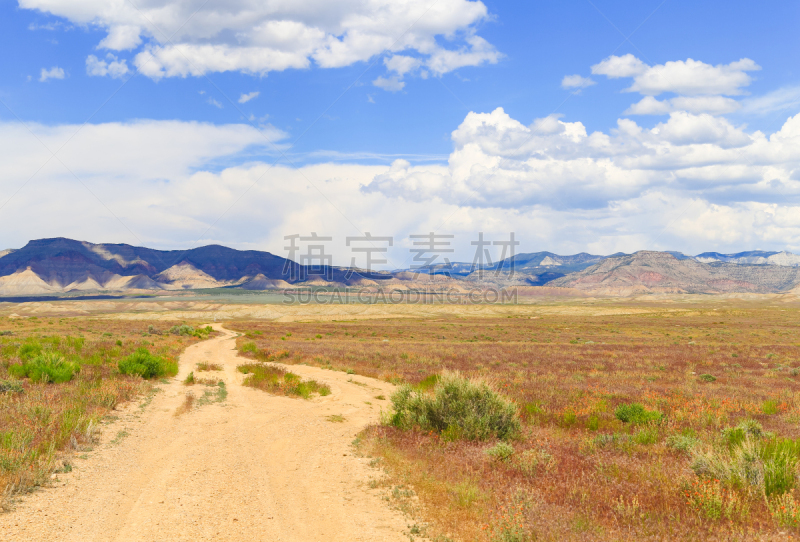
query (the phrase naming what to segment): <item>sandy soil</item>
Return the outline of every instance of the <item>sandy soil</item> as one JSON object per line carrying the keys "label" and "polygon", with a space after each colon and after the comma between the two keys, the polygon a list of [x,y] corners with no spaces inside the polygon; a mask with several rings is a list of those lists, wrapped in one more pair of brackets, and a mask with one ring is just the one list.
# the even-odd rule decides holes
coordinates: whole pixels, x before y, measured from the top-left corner
{"label": "sandy soil", "polygon": [[[292,366],[292,372],[330,384],[333,393],[328,397],[306,400],[272,396],[240,385],[243,376],[234,369],[243,360],[235,355],[234,333],[215,326],[224,335],[189,347],[181,358],[181,373],[151,398],[120,410],[116,420],[105,426],[99,444],[88,454],[76,454],[72,473],[59,474],[53,485],[23,498],[14,511],[0,516],[0,539],[7,541],[169,541],[177,540],[296,541],[405,541],[408,521],[398,512],[389,509],[377,490],[368,490],[368,480],[379,475],[366,458],[354,457],[350,444],[360,429],[378,418],[380,401],[374,396],[390,394],[392,385],[363,377],[302,366]],[[199,399],[207,386],[184,387],[180,381],[203,360],[223,365],[223,372],[194,372],[196,376],[217,376],[227,383],[228,394],[226,400],[197,406],[187,414],[175,415],[190,388]],[[330,415],[344,415],[343,423],[327,421]]]}

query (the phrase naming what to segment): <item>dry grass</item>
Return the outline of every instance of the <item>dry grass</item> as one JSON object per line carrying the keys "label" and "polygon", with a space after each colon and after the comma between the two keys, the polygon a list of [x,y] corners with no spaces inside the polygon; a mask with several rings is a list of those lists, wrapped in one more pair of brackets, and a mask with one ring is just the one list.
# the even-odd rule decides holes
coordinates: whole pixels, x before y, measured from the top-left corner
{"label": "dry grass", "polygon": [[210,362],[202,362],[197,364],[197,372],[208,371],[221,371],[222,369],[221,365]]}
{"label": "dry grass", "polygon": [[195,403],[196,398],[192,392],[187,392],[184,401],[175,412],[174,414],[176,417],[191,411]]}
{"label": "dry grass", "polygon": [[[0,332],[12,332],[0,334],[0,497],[0,507],[7,507],[14,495],[45,484],[64,454],[92,445],[95,431],[101,418],[119,404],[133,399],[152,388],[152,384],[138,377],[119,374],[118,362],[142,347],[172,363],[184,348],[198,339],[148,332],[148,321],[133,326],[129,323],[87,318],[0,318]],[[10,377],[10,372],[18,373],[17,367],[29,356],[39,350],[58,354],[79,368],[71,380],[59,384],[33,382],[28,378],[17,380]],[[178,322],[160,322],[151,330],[167,329]]]}
{"label": "dry grass", "polygon": [[[429,433],[376,426],[369,429],[362,440],[363,451],[380,456],[397,482],[413,486],[427,512],[432,532],[465,540],[512,540],[515,532],[545,540],[624,540],[780,538],[779,531],[791,522],[776,512],[776,505],[746,488],[729,488],[744,504],[730,518],[714,519],[700,512],[685,495],[700,478],[692,472],[689,448],[700,446],[722,451],[721,431],[750,418],[758,421],[766,431],[791,440],[800,438],[800,339],[797,334],[798,308],[790,306],[716,304],[708,309],[695,305],[663,307],[604,305],[602,310],[570,310],[558,315],[556,306],[540,317],[467,318],[447,317],[436,320],[379,320],[352,322],[276,323],[239,322],[229,326],[248,335],[238,339],[255,359],[281,358],[282,363],[304,363],[416,386],[447,369],[495,380],[504,395],[515,401],[524,420],[521,437],[512,442],[513,455],[500,461],[485,452],[496,443],[451,442]],[[618,406],[639,403],[643,410],[624,406],[617,417]]]}

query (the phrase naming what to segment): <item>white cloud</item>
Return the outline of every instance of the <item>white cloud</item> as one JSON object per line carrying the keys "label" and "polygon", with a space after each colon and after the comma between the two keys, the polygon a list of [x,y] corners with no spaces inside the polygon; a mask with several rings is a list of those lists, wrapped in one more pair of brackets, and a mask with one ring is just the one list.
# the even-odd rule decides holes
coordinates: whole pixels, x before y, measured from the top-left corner
{"label": "white cloud", "polygon": [[574,75],[568,75],[563,77],[561,84],[562,88],[567,89],[580,89],[597,84],[591,78],[587,77],[583,77],[577,74]]}
{"label": "white cloud", "polygon": [[404,55],[394,55],[383,60],[385,65],[386,65],[387,69],[396,73],[402,77],[407,73],[415,71],[422,65],[422,61],[417,58]]}
{"label": "white cloud", "polygon": [[743,93],[742,88],[748,86],[753,79],[745,72],[760,70],[760,66],[751,60],[746,58],[724,65],[713,66],[690,58],[685,61],[670,61],[660,65],[649,66],[630,54],[620,57],[612,56],[591,67],[593,74],[605,75],[611,78],[633,78],[633,83],[626,91],[639,93],[650,97],[666,92],[692,96],[701,95],[739,95]]}
{"label": "white cloud", "polygon": [[222,109],[224,106],[219,102],[216,99],[209,97],[207,101],[208,104],[216,107],[220,109]]}
{"label": "white cloud", "polygon": [[598,75],[605,75],[610,78],[626,78],[635,76],[644,73],[648,67],[645,63],[631,54],[627,54],[622,56],[611,56],[599,63],[591,67],[591,73]]}
{"label": "white cloud", "polygon": [[380,76],[372,81],[373,85],[387,91],[396,92],[401,90],[405,87],[405,82],[401,81],[397,76],[387,78]]}
{"label": "white cloud", "polygon": [[[400,76],[421,67],[437,76],[462,67],[497,62],[501,55],[484,39],[476,35],[476,26],[489,18],[486,6],[480,0],[440,0],[432,4],[427,0],[409,0],[402,2],[387,0],[324,2],[313,0],[208,3],[204,0],[189,0],[177,3],[169,0],[153,0],[137,7],[128,2],[43,0],[19,0],[20,7],[50,13],[80,25],[90,25],[106,29],[107,35],[97,46],[117,51],[136,49],[144,42],[144,47],[132,61],[140,72],[152,78],[198,76],[213,72],[235,71],[263,76],[272,71],[307,68],[314,64],[323,68],[344,67],[384,54],[390,55],[388,69]],[[398,57],[417,58],[417,64]]]}
{"label": "white cloud", "polygon": [[260,91],[252,91],[254,92],[246,93],[242,93],[238,99],[238,103],[243,104],[251,100],[256,98],[260,95]]}
{"label": "white cloud", "polygon": [[734,112],[741,108],[741,104],[735,100],[724,96],[680,96],[667,100],[660,101],[651,96],[645,96],[641,101],[634,104],[625,111],[625,115],[662,115],[677,111],[685,111],[693,113],[708,113],[718,115]]}
{"label": "white cloud", "polygon": [[65,71],[59,67],[55,66],[48,70],[44,68],[41,69],[39,80],[41,82],[45,82],[51,79],[65,79]]}
{"label": "white cloud", "polygon": [[407,235],[435,231],[457,234],[454,258],[471,262],[475,232],[484,231],[491,240],[516,230],[523,251],[544,248],[566,253],[630,251],[645,248],[674,249],[692,252],[754,248],[800,250],[800,151],[800,114],[790,119],[774,134],[749,133],[719,117],[676,112],[650,131],[625,118],[610,133],[588,133],[582,124],[548,116],[525,126],[499,109],[489,113],[470,113],[452,134],[454,148],[447,163],[421,165],[398,159],[390,166],[321,163],[294,169],[259,163],[238,164],[253,146],[264,152],[287,135],[270,127],[261,132],[247,125],[218,126],[179,121],[148,121],[77,126],[32,126],[35,138],[20,123],[0,123],[0,194],[13,195],[50,156],[36,138],[54,150],[69,140],[58,156],[104,204],[100,204],[57,160],[51,160],[14,198],[0,215],[6,246],[21,246],[29,239],[61,235],[98,242],[126,242],[168,248],[213,243],[284,253],[283,235],[315,231],[335,236],[329,250],[340,265],[351,261],[343,237],[361,232],[396,236],[391,261],[400,268],[408,257]]}
{"label": "white cloud", "polygon": [[750,114],[766,114],[789,109],[796,109],[800,108],[800,85],[793,87],[785,87],[768,93],[762,96],[749,98],[743,100],[743,112]]}
{"label": "white cloud", "polygon": [[100,60],[94,55],[89,55],[86,60],[86,64],[87,74],[91,76],[104,76],[108,75],[114,78],[120,78],[127,74],[129,70],[125,59],[119,60],[114,54],[108,53],[105,60]]}

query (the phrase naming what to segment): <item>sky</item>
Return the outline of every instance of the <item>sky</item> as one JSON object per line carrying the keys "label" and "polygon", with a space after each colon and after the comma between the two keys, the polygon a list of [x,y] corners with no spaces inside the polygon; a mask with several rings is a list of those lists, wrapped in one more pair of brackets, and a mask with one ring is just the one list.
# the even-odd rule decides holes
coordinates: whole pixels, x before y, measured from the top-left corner
{"label": "sky", "polygon": [[[0,2],[0,130],[0,248],[19,248],[32,239],[63,236],[97,243],[125,243],[169,250],[215,244],[287,255],[286,235],[323,236],[334,263],[363,265],[366,256],[349,237],[392,236],[382,267],[408,268],[421,234],[449,235],[450,260],[473,261],[479,232],[499,244],[514,232],[518,252],[550,251],[561,254],[677,250],[691,255],[706,251],[800,250],[800,41],[796,36],[800,4],[669,0],[496,2],[468,0],[182,0],[18,0]],[[501,255],[500,244],[489,246],[490,258]]]}

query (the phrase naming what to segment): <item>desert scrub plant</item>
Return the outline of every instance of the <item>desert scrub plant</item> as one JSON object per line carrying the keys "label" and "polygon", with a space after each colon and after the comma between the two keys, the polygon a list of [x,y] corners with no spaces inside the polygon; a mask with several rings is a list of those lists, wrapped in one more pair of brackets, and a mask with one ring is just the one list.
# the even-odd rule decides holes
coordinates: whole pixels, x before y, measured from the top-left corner
{"label": "desert scrub plant", "polygon": [[299,376],[285,370],[280,367],[264,363],[249,363],[237,366],[237,370],[247,375],[243,381],[243,385],[256,388],[279,395],[298,396],[308,400],[314,394],[328,396],[331,392],[329,385],[312,380],[304,380]]}
{"label": "desert scrub plant", "polygon": [[693,449],[701,442],[698,438],[691,434],[674,434],[667,437],[666,444],[669,447],[686,454],[690,454],[692,449]]}
{"label": "desert scrub plant", "polygon": [[136,351],[119,362],[118,367],[122,374],[131,375],[138,375],[145,379],[167,376],[175,376],[178,371],[178,365],[175,361],[170,361],[154,355],[146,347],[140,347]]}
{"label": "desert scrub plant", "polygon": [[14,380],[2,380],[0,383],[0,393],[4,393],[8,392],[13,393],[23,393],[24,389],[22,385],[22,382]]}
{"label": "desert scrub plant", "polygon": [[22,378],[26,377],[35,382],[49,383],[60,383],[69,382],[80,369],[78,365],[65,360],[61,354],[50,351],[45,351],[25,361],[20,365],[10,365],[8,368],[8,373],[17,378]]}
{"label": "desert scrub plant", "polygon": [[221,371],[222,369],[221,365],[210,362],[202,362],[197,364],[197,369],[199,372],[206,371]]}
{"label": "desert scrub plant", "polygon": [[406,431],[417,427],[426,431],[436,431],[451,440],[462,438],[468,440],[487,440],[493,438],[504,440],[516,437],[520,432],[521,427],[516,405],[493,389],[487,381],[467,378],[456,372],[445,372],[433,388],[433,395],[416,391],[410,386],[404,385],[392,395],[391,400],[394,411],[386,416],[385,423]]}
{"label": "desert scrub plant", "polygon": [[632,403],[628,404],[620,404],[615,410],[615,417],[624,423],[639,424],[643,424],[651,422],[660,422],[663,417],[662,413],[658,411],[645,409],[640,403]]}
{"label": "desert scrub plant", "polygon": [[190,385],[194,385],[196,382],[193,371],[192,373],[191,371],[187,376],[183,383],[188,386]]}
{"label": "desert scrub plant", "polygon": [[183,325],[177,325],[170,328],[169,333],[181,336],[193,336],[202,339],[206,339],[213,330],[211,326],[196,328],[185,324]]}
{"label": "desert scrub plant", "polygon": [[498,442],[496,445],[491,447],[486,450],[487,455],[491,457],[496,460],[502,461],[506,461],[511,458],[514,453],[514,448],[509,444],[505,442]]}
{"label": "desert scrub plant", "polygon": [[251,353],[255,354],[258,350],[257,346],[255,342],[246,342],[242,344],[240,348],[240,352],[245,353]]}
{"label": "desert scrub plant", "polygon": [[773,495],[786,493],[795,487],[797,480],[797,468],[800,461],[800,442],[789,439],[772,438],[764,439],[753,438],[748,436],[742,441],[737,441],[732,445],[724,442],[722,447],[701,449],[696,448],[691,451],[692,459],[691,468],[698,477],[719,480],[733,487],[755,489],[768,497]]}

